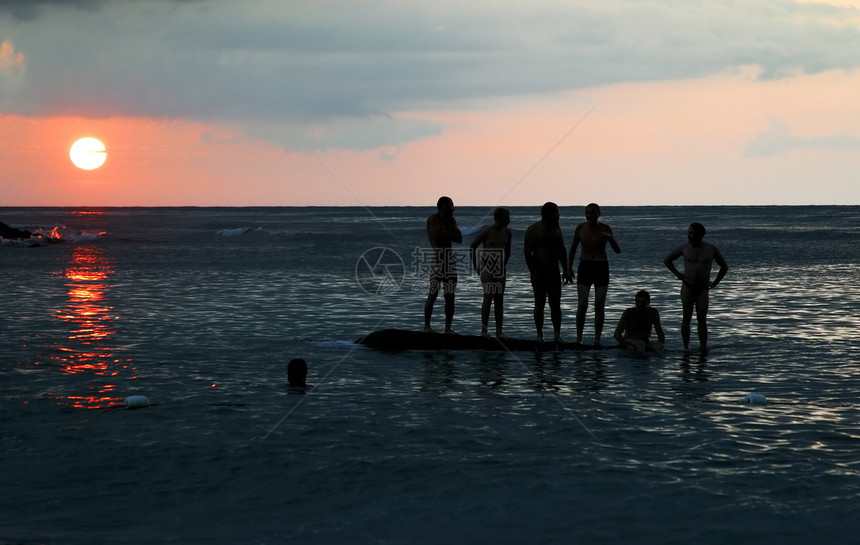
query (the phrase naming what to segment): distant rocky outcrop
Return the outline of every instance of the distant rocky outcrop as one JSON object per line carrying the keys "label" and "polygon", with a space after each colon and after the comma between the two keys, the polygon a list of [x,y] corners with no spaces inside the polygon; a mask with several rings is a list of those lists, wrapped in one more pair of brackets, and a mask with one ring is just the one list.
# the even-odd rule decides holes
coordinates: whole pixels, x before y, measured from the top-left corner
{"label": "distant rocky outcrop", "polygon": [[33,235],[30,231],[24,230],[20,230],[12,227],[0,221],[0,237],[11,239],[30,239]]}

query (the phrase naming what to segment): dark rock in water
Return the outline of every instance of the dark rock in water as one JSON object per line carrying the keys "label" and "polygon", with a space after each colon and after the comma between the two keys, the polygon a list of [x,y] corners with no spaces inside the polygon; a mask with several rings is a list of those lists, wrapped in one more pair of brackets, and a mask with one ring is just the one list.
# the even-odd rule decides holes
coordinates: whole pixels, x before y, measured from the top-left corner
{"label": "dark rock in water", "polygon": [[617,348],[617,346],[606,347],[597,345],[587,345],[569,342],[558,343],[551,341],[540,342],[534,340],[507,338],[485,337],[473,335],[465,335],[434,333],[427,333],[420,331],[386,329],[373,332],[355,341],[358,344],[385,351],[422,350],[472,350],[549,352],[563,350],[600,350],[608,348]]}
{"label": "dark rock in water", "polygon": [[16,229],[0,221],[0,237],[11,239],[29,239],[34,235],[29,231]]}

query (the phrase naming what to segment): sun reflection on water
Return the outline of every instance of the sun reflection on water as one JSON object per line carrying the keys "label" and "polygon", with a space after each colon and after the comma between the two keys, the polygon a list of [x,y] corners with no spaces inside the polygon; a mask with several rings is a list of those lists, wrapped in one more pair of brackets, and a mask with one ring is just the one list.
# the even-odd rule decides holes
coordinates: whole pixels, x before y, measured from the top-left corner
{"label": "sun reflection on water", "polygon": [[77,246],[73,251],[71,259],[63,273],[68,298],[67,305],[52,315],[67,324],[69,328],[66,339],[54,348],[58,351],[50,358],[64,373],[75,374],[87,373],[101,378],[89,387],[95,392],[91,395],[66,396],[62,399],[74,408],[103,408],[123,404],[123,398],[109,395],[116,389],[116,384],[101,381],[109,377],[114,377],[130,367],[130,362],[119,357],[110,341],[117,334],[114,326],[117,319],[107,301],[106,296],[110,289],[110,278],[115,272],[112,262],[104,254],[103,248],[90,246]]}

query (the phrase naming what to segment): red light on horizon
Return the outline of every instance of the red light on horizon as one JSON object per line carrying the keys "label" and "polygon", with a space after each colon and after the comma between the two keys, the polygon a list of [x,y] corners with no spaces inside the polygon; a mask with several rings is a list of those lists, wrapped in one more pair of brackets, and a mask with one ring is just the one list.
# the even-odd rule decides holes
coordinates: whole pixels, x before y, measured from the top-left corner
{"label": "red light on horizon", "polygon": [[74,215],[103,215],[105,211],[99,210],[94,210],[96,209],[92,210],[80,210],[72,211],[71,214]]}

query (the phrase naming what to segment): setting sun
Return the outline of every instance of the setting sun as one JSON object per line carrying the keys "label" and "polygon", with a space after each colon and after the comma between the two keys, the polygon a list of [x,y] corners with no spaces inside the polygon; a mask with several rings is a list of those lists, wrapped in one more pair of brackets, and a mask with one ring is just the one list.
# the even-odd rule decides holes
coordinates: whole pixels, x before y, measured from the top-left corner
{"label": "setting sun", "polygon": [[74,165],[81,169],[88,170],[92,170],[101,166],[106,161],[106,154],[105,147],[102,142],[94,138],[86,137],[78,140],[73,144],[70,150],[70,158]]}

